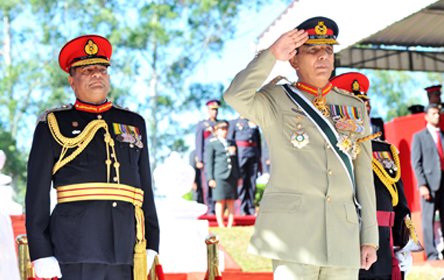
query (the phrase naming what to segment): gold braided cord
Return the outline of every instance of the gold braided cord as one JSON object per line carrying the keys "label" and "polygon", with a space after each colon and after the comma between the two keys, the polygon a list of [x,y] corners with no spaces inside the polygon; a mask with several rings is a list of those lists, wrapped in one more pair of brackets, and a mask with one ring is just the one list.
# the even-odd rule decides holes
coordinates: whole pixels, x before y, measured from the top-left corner
{"label": "gold braided cord", "polygon": [[375,139],[376,138],[381,136],[382,134],[382,132],[377,132],[375,133],[370,135],[357,139],[357,143],[359,143]]}
{"label": "gold braided cord", "polygon": [[92,131],[94,131],[93,136],[99,128],[107,126],[107,124],[102,120],[95,120],[90,122],[78,136],[70,138],[62,135],[59,129],[57,121],[54,113],[50,113],[47,118],[50,130],[54,138],[57,142],[60,145],[67,148],[71,148],[75,147],[84,142],[87,137],[92,134]]}
{"label": "gold braided cord", "polygon": [[[114,167],[116,171],[117,183],[120,183],[119,169],[119,165],[114,147],[114,141],[110,135],[107,123],[103,120],[94,120],[90,122],[78,136],[70,138],[62,135],[59,128],[55,115],[50,113],[47,118],[50,131],[57,143],[63,147],[59,159],[55,164],[53,168],[53,175],[65,165],[75,159],[78,155],[84,151],[84,150],[92,140],[99,129],[103,128],[105,131],[104,140],[106,147],[107,158],[105,162],[107,166],[107,182],[110,182],[110,166],[112,162],[110,158],[110,149],[114,159]],[[78,147],[70,155],[65,157],[68,149]]]}
{"label": "gold braided cord", "polygon": [[394,162],[397,169],[396,168],[396,173],[394,178],[393,178],[389,175],[385,169],[379,161],[375,160],[375,164],[376,164],[383,174],[391,184],[396,184],[394,183],[398,182],[401,177],[401,169],[399,156],[397,150],[395,146],[391,145],[390,146],[390,150],[393,157]]}
{"label": "gold braided cord", "polygon": [[397,168],[396,173],[394,179],[390,176],[382,165],[377,159],[373,158],[372,161],[372,168],[374,172],[389,192],[392,198],[392,205],[395,206],[398,204],[399,200],[398,191],[396,187],[396,182],[398,182],[400,178],[401,174],[400,162],[399,157],[397,153],[396,147],[390,144],[390,149]]}
{"label": "gold braided cord", "polygon": [[413,241],[417,244],[418,243],[418,239],[415,231],[415,227],[412,220],[409,218],[410,219],[405,219],[404,221],[406,225],[409,230],[410,236]]}

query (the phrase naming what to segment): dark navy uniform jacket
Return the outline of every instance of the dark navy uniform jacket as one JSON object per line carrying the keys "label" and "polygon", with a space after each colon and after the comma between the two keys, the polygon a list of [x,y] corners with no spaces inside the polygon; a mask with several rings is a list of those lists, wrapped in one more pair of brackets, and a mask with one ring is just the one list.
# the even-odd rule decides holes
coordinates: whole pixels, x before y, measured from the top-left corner
{"label": "dark navy uniform jacket", "polygon": [[[45,117],[37,123],[28,163],[28,175],[26,199],[26,224],[31,260],[51,256],[55,256],[60,263],[132,264],[135,239],[135,210],[132,204],[119,201],[93,201],[71,202],[58,204],[50,216],[50,188],[80,183],[97,182],[106,182],[107,171],[105,163],[106,151],[104,140],[104,130],[100,129],[83,152],[52,176],[52,170],[60,155],[62,148],[55,140],[50,131]],[[115,148],[120,168],[120,183],[140,188],[144,191],[144,201],[142,207],[144,211],[147,248],[158,252],[159,242],[159,228],[153,195],[145,123],[140,115],[114,106],[99,116],[108,124],[110,134],[115,142]],[[76,137],[89,122],[98,118],[99,114],[84,112],[71,108],[54,111],[61,133],[66,137]],[[116,140],[116,135],[112,124],[128,125],[137,128],[142,138],[143,148]],[[110,183],[116,183],[114,179],[116,175],[113,167],[111,167]]]}
{"label": "dark navy uniform jacket", "polygon": [[[207,180],[215,180],[220,179],[224,180],[230,177],[230,176],[237,179],[240,177],[240,173],[238,164],[237,159],[237,153],[230,155],[227,151],[223,144],[215,137],[211,137],[207,145],[206,149],[205,172]],[[237,148],[234,141],[227,139],[227,147],[233,146]]]}
{"label": "dark navy uniform jacket", "polygon": [[259,128],[257,125],[254,127],[250,127],[248,123],[248,119],[242,118],[238,118],[230,122],[228,138],[235,141],[238,148],[238,152],[239,162],[241,166],[249,158],[256,158],[259,163],[261,159],[261,140]]}
{"label": "dark navy uniform jacket", "polygon": [[[373,172],[374,176],[375,191],[376,195],[377,211],[395,211],[395,216],[393,230],[394,245],[401,248],[406,245],[402,243],[401,230],[402,225],[404,222],[404,217],[410,213],[405,195],[403,183],[401,179],[396,183],[399,199],[397,206],[392,206],[392,199],[390,194],[377,175]],[[392,250],[390,244],[390,228],[379,226],[379,248],[377,251],[377,261],[367,270],[360,269],[359,276],[360,279],[374,279],[378,277],[390,276],[392,272]],[[372,148],[373,152],[380,152],[385,151],[391,153],[390,148],[390,144],[384,141],[372,140]],[[391,177],[395,177],[395,170],[391,167],[387,166],[385,169]]]}
{"label": "dark navy uniform jacket", "polygon": [[207,120],[202,120],[197,123],[196,127],[195,148],[196,152],[195,157],[196,155],[196,161],[200,162],[204,162],[205,158],[204,151],[205,151],[205,147],[207,144],[209,140],[213,135],[213,128],[216,122],[209,119],[205,119]]}
{"label": "dark navy uniform jacket", "polygon": [[372,133],[380,132],[382,133],[380,137],[378,137],[382,140],[385,140],[385,136],[384,123],[383,119],[378,117],[379,118],[370,118],[370,122],[372,130]]}

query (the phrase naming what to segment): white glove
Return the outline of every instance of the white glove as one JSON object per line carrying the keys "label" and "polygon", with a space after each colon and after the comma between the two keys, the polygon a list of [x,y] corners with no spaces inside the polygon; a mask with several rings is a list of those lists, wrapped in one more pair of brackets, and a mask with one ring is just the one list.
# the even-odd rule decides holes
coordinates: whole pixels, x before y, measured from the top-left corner
{"label": "white glove", "polygon": [[151,249],[147,249],[146,251],[147,255],[147,264],[148,274],[153,264],[155,256],[158,254],[157,252]]}
{"label": "white glove", "polygon": [[55,277],[62,278],[62,275],[60,267],[58,262],[56,258],[52,256],[50,257],[40,258],[34,261],[33,260],[34,269],[35,273],[38,278],[53,278]]}
{"label": "white glove", "polygon": [[394,253],[399,262],[399,266],[401,271],[407,271],[411,268],[413,261],[412,255],[410,251],[403,251],[401,250]]}

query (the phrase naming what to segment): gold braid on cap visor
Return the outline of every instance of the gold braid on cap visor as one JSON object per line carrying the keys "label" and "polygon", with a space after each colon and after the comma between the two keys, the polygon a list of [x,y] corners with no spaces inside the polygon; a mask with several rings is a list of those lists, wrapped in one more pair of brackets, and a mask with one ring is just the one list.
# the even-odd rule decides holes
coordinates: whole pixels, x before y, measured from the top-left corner
{"label": "gold braid on cap visor", "polygon": [[[109,132],[107,123],[103,120],[94,120],[90,122],[78,136],[71,138],[63,136],[60,131],[55,115],[51,112],[47,118],[50,131],[57,143],[62,146],[62,150],[59,159],[53,167],[53,175],[65,165],[75,159],[88,145],[92,140],[99,129],[103,128],[105,131],[104,136],[104,140],[106,147],[107,158],[105,162],[107,169],[107,182],[110,183],[110,167],[112,162],[111,160],[110,153],[114,159],[113,167],[114,167],[117,179],[117,183],[120,183],[120,175],[119,171],[120,163],[118,162],[116,153],[114,148],[115,144]],[[69,156],[66,156],[68,149],[74,148],[77,147]]]}

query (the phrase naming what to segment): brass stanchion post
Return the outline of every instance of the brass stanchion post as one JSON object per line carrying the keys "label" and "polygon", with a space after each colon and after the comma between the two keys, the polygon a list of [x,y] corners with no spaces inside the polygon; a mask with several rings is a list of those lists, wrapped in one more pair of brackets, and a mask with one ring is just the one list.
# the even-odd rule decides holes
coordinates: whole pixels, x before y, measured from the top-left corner
{"label": "brass stanchion post", "polygon": [[219,268],[219,263],[218,248],[219,238],[217,235],[211,234],[206,238],[205,242],[207,246],[207,270],[205,278],[205,280],[215,280],[222,279],[221,274]]}
{"label": "brass stanchion post", "polygon": [[30,259],[28,246],[28,242],[26,234],[22,234],[22,235],[17,236],[16,241],[18,245],[18,256],[19,268],[21,280],[26,280],[31,277],[35,277],[34,271]]}

